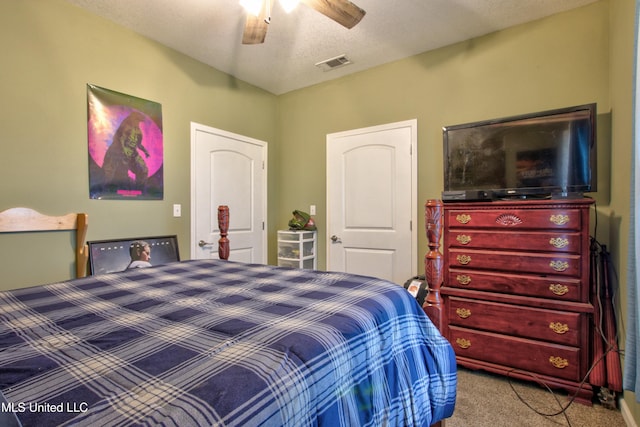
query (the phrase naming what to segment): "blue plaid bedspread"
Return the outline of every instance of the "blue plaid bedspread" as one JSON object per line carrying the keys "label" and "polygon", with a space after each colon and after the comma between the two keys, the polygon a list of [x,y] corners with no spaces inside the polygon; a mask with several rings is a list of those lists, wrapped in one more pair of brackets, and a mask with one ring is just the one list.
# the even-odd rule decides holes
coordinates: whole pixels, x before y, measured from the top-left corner
{"label": "blue plaid bedspread", "polygon": [[7,401],[0,404],[3,415],[14,413],[25,426],[74,425],[99,426],[148,425],[181,426],[426,426],[452,414],[456,395],[456,366],[454,352],[410,295],[401,286],[369,277],[212,260],[194,260],[0,293],[0,389]]}

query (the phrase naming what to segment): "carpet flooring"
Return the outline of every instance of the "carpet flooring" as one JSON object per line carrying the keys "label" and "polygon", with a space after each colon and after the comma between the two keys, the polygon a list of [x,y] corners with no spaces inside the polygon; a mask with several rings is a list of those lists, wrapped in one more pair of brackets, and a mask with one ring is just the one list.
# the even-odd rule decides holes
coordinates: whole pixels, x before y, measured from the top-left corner
{"label": "carpet flooring", "polygon": [[[533,383],[511,379],[481,371],[474,371],[459,367],[456,408],[452,417],[446,420],[445,427],[511,427],[515,426],[538,427],[555,427],[559,426],[580,427],[626,427],[620,411],[606,408],[600,404],[590,406],[574,403],[570,404],[566,410],[561,410],[570,402],[566,392],[560,391],[550,392],[546,389]],[[546,416],[540,414],[558,414],[553,416]]]}

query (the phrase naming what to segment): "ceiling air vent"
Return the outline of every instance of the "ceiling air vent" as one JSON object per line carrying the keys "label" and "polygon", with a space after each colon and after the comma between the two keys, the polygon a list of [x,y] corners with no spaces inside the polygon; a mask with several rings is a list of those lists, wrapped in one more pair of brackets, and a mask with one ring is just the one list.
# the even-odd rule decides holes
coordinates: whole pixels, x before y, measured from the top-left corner
{"label": "ceiling air vent", "polygon": [[351,61],[347,58],[345,54],[343,54],[317,63],[314,65],[320,68],[324,71],[328,71],[344,66],[351,64]]}

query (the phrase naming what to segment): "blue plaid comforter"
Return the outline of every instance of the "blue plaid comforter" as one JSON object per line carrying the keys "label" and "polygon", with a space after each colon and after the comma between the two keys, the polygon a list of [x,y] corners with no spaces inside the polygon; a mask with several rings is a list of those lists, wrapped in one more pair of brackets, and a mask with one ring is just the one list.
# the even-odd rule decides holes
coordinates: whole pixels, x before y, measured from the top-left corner
{"label": "blue plaid comforter", "polygon": [[1,415],[15,414],[24,426],[72,425],[101,426],[143,425],[188,426],[426,426],[452,414],[456,393],[456,368],[454,352],[410,295],[401,286],[369,277],[212,260],[195,260],[0,293],[0,389],[6,400],[0,404]]}

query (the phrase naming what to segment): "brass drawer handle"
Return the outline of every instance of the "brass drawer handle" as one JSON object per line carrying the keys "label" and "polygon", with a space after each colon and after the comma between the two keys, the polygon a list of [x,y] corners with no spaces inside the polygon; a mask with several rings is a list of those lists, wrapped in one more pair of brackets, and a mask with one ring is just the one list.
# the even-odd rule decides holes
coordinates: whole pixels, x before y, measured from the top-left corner
{"label": "brass drawer handle", "polygon": [[471,312],[469,309],[463,308],[457,308],[456,311],[456,313],[460,318],[465,319],[471,316]]}
{"label": "brass drawer handle", "polygon": [[565,368],[570,365],[569,364],[568,360],[560,357],[558,356],[550,356],[549,358],[549,362],[556,368],[561,369]]}
{"label": "brass drawer handle", "polygon": [[456,220],[460,223],[462,224],[466,224],[470,222],[471,220],[471,216],[467,214],[460,214],[456,216]]}
{"label": "brass drawer handle", "polygon": [[567,224],[570,220],[568,215],[562,214],[554,214],[552,215],[551,215],[549,221],[557,225],[563,225]]}
{"label": "brass drawer handle", "polygon": [[457,282],[462,285],[467,285],[472,282],[470,281],[472,280],[470,276],[468,275],[457,275],[456,278]]}
{"label": "brass drawer handle", "polygon": [[552,269],[558,272],[562,272],[568,269],[570,264],[566,261],[554,260],[549,264]]}
{"label": "brass drawer handle", "polygon": [[566,294],[570,291],[569,290],[568,286],[560,284],[551,284],[549,287],[550,291],[556,295],[561,296]]}
{"label": "brass drawer handle", "polygon": [[569,328],[567,324],[563,324],[559,322],[551,322],[549,325],[550,329],[557,334],[564,334],[569,331]]}
{"label": "brass drawer handle", "polygon": [[456,238],[456,239],[460,244],[465,245],[469,244],[470,243],[472,239],[471,236],[465,235],[458,235]]}
{"label": "brass drawer handle", "polygon": [[456,259],[460,264],[465,265],[469,264],[471,261],[471,257],[467,255],[457,255]]}
{"label": "brass drawer handle", "polygon": [[466,349],[470,347],[471,345],[471,341],[463,338],[458,338],[457,337],[456,342],[460,348],[461,347],[462,349]]}
{"label": "brass drawer handle", "polygon": [[554,246],[554,247],[559,249],[567,247],[569,244],[569,240],[565,238],[551,238],[549,241],[550,245]]}

